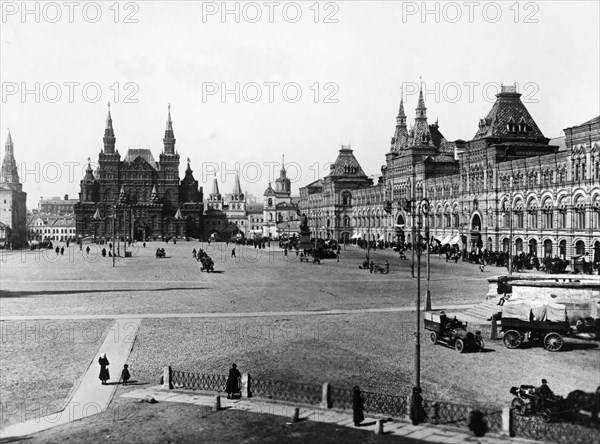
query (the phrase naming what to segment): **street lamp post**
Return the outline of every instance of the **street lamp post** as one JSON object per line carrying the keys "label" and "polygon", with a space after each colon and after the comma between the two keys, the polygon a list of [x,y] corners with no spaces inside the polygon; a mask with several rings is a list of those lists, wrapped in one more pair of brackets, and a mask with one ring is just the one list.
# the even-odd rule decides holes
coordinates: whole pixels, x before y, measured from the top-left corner
{"label": "street lamp post", "polygon": [[116,213],[116,206],[117,205],[113,204],[112,225],[112,266],[115,267],[115,233]]}
{"label": "street lamp post", "polygon": [[512,211],[512,205],[508,204],[505,208],[505,214],[507,218],[507,222],[509,227],[509,234],[508,257],[508,275],[512,277],[512,245],[513,239],[512,241],[513,234]]}
{"label": "street lamp post", "polygon": [[[413,214],[417,220],[416,244],[417,268],[417,285],[416,308],[416,332],[415,355],[415,387],[420,388],[420,358],[421,320],[421,300],[420,296],[421,288],[421,250],[422,248],[420,236],[420,232],[423,224],[422,222],[422,218],[428,218],[429,210],[429,201],[425,198],[423,198],[418,206],[415,200]],[[429,282],[429,261],[428,259],[427,276]],[[429,250],[429,242],[427,242],[427,249]],[[428,237],[428,228],[426,231]],[[429,260],[429,251],[427,252]]]}
{"label": "street lamp post", "polygon": [[417,257],[417,283],[416,306],[416,324],[415,347],[415,387],[420,388],[420,338],[421,334],[420,319],[421,314],[420,309],[421,302],[420,297],[420,276],[421,260],[420,262],[421,253],[420,249],[421,247],[419,239],[420,234],[421,222],[419,215],[414,214],[417,206],[416,201],[413,200],[414,207],[412,212],[414,221],[415,215],[417,220],[416,238],[415,235],[415,228],[413,223],[413,250]]}

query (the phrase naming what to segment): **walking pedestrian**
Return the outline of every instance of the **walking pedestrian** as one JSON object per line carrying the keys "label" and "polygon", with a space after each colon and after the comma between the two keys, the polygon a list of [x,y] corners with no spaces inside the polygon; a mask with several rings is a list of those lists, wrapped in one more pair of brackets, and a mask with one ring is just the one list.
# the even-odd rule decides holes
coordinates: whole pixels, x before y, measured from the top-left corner
{"label": "walking pedestrian", "polygon": [[64,255],[64,247],[65,246],[61,247],[60,252],[61,255]]}
{"label": "walking pedestrian", "polygon": [[88,254],[89,256],[90,248],[88,245],[86,248],[86,254]]}
{"label": "walking pedestrian", "polygon": [[360,427],[360,423],[364,420],[364,400],[361,394],[360,390],[358,386],[353,386],[353,399],[352,403],[353,413],[353,419],[355,427]]}
{"label": "walking pedestrian", "polygon": [[231,253],[231,257],[234,257],[235,259],[236,255],[235,248],[233,248]]}
{"label": "walking pedestrian", "polygon": [[57,257],[60,253],[60,248],[57,246],[55,249],[55,250]]}
{"label": "walking pedestrian", "polygon": [[126,386],[128,381],[130,378],[130,373],[128,369],[128,365],[124,363],[124,367],[121,374],[121,379],[123,383],[124,386]]}
{"label": "walking pedestrian", "polygon": [[235,394],[240,392],[241,388],[241,373],[237,370],[237,366],[234,362],[229,372],[227,381],[226,386],[227,399],[231,399],[231,395]]}
{"label": "walking pedestrian", "polygon": [[100,366],[100,371],[99,378],[102,382],[102,385],[106,385],[106,381],[110,379],[109,370],[108,371],[109,362],[106,356],[106,353],[103,353],[100,357],[98,361]]}
{"label": "walking pedestrian", "polygon": [[422,389],[419,387],[413,387],[410,410],[410,418],[413,424],[413,425],[417,425],[425,420],[427,416],[422,404],[423,400],[421,393],[422,393]]}

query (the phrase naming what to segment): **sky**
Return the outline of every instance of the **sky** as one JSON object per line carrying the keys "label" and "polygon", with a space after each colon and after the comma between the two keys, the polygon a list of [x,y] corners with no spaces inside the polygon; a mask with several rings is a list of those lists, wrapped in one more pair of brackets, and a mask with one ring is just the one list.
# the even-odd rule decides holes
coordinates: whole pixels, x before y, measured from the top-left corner
{"label": "sky", "polygon": [[600,1],[482,2],[341,1],[337,2],[204,2],[184,1],[90,2],[2,2],[0,70],[2,89],[0,136],[4,142],[10,129],[28,208],[36,208],[40,197],[63,196],[77,197],[88,158],[94,168],[101,148],[109,100],[117,148],[123,159],[129,148],[151,148],[156,161],[161,153],[169,103],[183,177],[187,158],[207,198],[216,176],[223,195],[232,191],[237,170],[243,190],[259,197],[278,175],[283,155],[294,195],[298,188],[326,175],[342,144],[351,146],[367,175],[379,175],[394,132],[401,93],[409,123],[413,122],[419,86],[423,88],[430,123],[437,121],[447,140],[471,139],[477,130],[478,120],[488,114],[501,84],[516,84],[522,99],[546,137],[562,137],[563,129],[599,116]]}

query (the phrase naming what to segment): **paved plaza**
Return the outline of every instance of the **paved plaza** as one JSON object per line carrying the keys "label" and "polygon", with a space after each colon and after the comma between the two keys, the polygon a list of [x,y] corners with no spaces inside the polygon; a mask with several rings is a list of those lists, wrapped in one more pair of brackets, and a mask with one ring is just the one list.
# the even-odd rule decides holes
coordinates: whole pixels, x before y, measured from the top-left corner
{"label": "paved plaza", "polygon": [[[411,277],[410,260],[400,260],[392,250],[370,251],[374,262],[390,261],[391,274],[373,274],[358,268],[367,252],[351,245],[341,252],[340,262],[330,258],[319,265],[301,263],[295,254],[286,255],[278,248],[263,250],[235,245],[237,258],[231,258],[232,245],[180,241],[176,245],[154,242],[132,248],[133,257],[114,261],[93,250],[87,255],[71,245],[61,257],[52,252],[3,252],[1,257],[2,359],[1,389],[10,403],[3,400],[2,427],[12,434],[44,427],[31,419],[69,411],[74,404],[97,403],[104,411],[109,405],[117,386],[101,387],[98,378],[97,356],[107,351],[114,383],[124,362],[129,363],[133,378],[145,386],[157,385],[165,364],[182,371],[225,374],[232,362],[258,377],[291,382],[326,383],[349,388],[356,384],[367,390],[393,394],[412,385],[414,342],[414,310],[417,279]],[[508,405],[511,398],[508,389],[517,383],[535,383],[545,375],[557,393],[565,394],[577,388],[592,392],[600,382],[596,370],[600,354],[595,344],[576,342],[560,353],[549,353],[542,349],[507,350],[500,342],[486,341],[487,352],[459,354],[451,348],[422,343],[422,384],[427,398],[499,408]],[[435,256],[430,259],[432,306],[458,312],[485,300],[488,289],[487,277],[505,272],[492,266],[481,272],[478,266],[460,262],[455,265]],[[192,249],[202,247],[215,259],[215,273],[200,272],[200,264],[192,258]],[[156,259],[154,253],[158,246],[167,249],[167,259]],[[423,256],[421,291],[424,299],[426,285],[425,260]],[[84,413],[60,416],[62,421],[84,417]]]}

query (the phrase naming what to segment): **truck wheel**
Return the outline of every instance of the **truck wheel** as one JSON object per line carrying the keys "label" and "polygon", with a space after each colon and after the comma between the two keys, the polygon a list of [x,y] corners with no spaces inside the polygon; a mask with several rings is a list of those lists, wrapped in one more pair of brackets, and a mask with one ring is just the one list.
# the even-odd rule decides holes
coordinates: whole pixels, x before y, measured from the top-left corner
{"label": "truck wheel", "polygon": [[511,407],[514,411],[516,415],[520,416],[524,416],[526,413],[527,409],[525,403],[521,398],[516,397],[512,400]]}
{"label": "truck wheel", "polygon": [[563,346],[564,342],[562,337],[560,334],[552,332],[546,335],[544,339],[544,347],[549,351],[555,352],[560,350]]}
{"label": "truck wheel", "polygon": [[459,353],[463,353],[464,351],[464,343],[462,339],[457,339],[455,343],[455,348]]}
{"label": "truck wheel", "polygon": [[432,331],[430,333],[430,341],[432,344],[436,344],[438,340],[438,334],[436,332]]}
{"label": "truck wheel", "polygon": [[503,341],[506,347],[510,349],[514,349],[518,348],[521,344],[522,342],[522,338],[519,332],[515,330],[508,330],[504,335]]}
{"label": "truck wheel", "polygon": [[484,348],[484,343],[483,339],[479,338],[475,340],[478,346],[478,351],[481,352],[483,351],[485,347]]}

